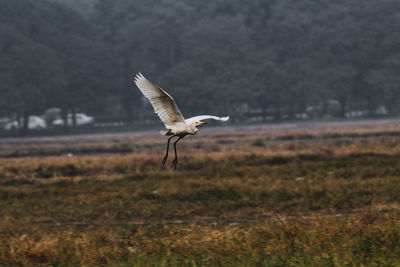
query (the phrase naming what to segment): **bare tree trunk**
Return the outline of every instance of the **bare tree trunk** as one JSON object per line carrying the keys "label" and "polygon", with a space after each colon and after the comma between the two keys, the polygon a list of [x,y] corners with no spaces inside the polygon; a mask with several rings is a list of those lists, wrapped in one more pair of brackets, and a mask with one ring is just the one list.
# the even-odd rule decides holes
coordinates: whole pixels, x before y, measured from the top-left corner
{"label": "bare tree trunk", "polygon": [[340,117],[345,118],[346,118],[347,104],[347,100],[346,96],[341,96],[340,98],[339,96],[340,110]]}
{"label": "bare tree trunk", "polygon": [[77,114],[75,106],[73,109],[72,107],[72,127],[75,128],[77,127],[76,112]]}
{"label": "bare tree trunk", "polygon": [[400,94],[400,89],[397,89],[394,94],[389,98],[385,101],[385,104],[388,110],[389,115],[390,114],[394,114],[396,109]]}
{"label": "bare tree trunk", "polygon": [[281,121],[281,106],[279,103],[275,105],[275,109],[274,120],[277,122]]}
{"label": "bare tree trunk", "polygon": [[16,116],[17,123],[17,127],[18,129],[22,129],[22,125],[21,116],[20,112],[17,112],[17,118]]}
{"label": "bare tree trunk", "polygon": [[64,130],[68,130],[68,112],[66,108],[63,108],[61,111],[62,121],[63,119],[64,125]]}
{"label": "bare tree trunk", "polygon": [[262,122],[265,123],[266,121],[266,109],[267,109],[264,105],[262,108]]}
{"label": "bare tree trunk", "polygon": [[[135,101],[132,96],[132,92],[133,92],[132,88],[131,81],[123,78],[121,79],[122,85],[121,83],[122,88],[121,95],[121,102],[124,112],[125,121],[131,123],[136,119],[135,117],[136,113],[135,112],[135,108],[139,105],[140,101]],[[131,54],[130,50],[131,46],[127,46],[129,47],[120,50],[122,61],[122,72],[124,73],[124,77],[130,77],[133,68],[132,63],[130,58]]]}
{"label": "bare tree trunk", "polygon": [[289,100],[289,106],[288,113],[289,119],[294,119],[295,117],[295,96],[291,96]]}
{"label": "bare tree trunk", "polygon": [[375,111],[376,106],[375,99],[371,96],[370,95],[367,99],[367,103],[368,113],[369,116],[373,116],[377,114],[375,114],[376,109]]}
{"label": "bare tree trunk", "polygon": [[322,113],[320,117],[322,117],[327,114],[328,110],[328,102],[324,97],[322,100]]}
{"label": "bare tree trunk", "polygon": [[22,127],[21,132],[22,135],[26,135],[28,133],[29,127],[29,111],[27,110],[25,110],[23,114],[23,123]]}

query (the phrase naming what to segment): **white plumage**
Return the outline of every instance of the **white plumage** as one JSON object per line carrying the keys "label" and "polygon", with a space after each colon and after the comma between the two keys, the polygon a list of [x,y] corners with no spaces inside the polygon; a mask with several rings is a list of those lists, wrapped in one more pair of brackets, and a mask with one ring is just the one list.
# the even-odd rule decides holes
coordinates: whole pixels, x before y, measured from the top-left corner
{"label": "white plumage", "polygon": [[167,126],[173,125],[175,123],[180,122],[184,122],[184,119],[175,102],[173,98],[159,87],[148,80],[140,73],[135,77],[135,82],[137,86],[141,91],[146,98],[148,98],[152,105],[156,114],[159,116],[163,123]]}
{"label": "white plumage", "polygon": [[174,136],[180,137],[174,142],[175,156],[173,163],[174,170],[176,168],[177,162],[176,143],[186,135],[189,134],[194,135],[198,132],[197,126],[208,123],[201,121],[208,119],[227,121],[230,117],[221,117],[209,115],[202,115],[193,117],[185,120],[174,100],[168,93],[147,79],[140,73],[138,73],[135,78],[135,83],[146,98],[148,98],[153,107],[155,112],[164,124],[167,130],[161,132],[166,135],[173,135],[168,140],[167,151],[163,161],[163,165],[168,157],[168,152],[170,141]]}
{"label": "white plumage", "polygon": [[221,117],[209,115],[200,115],[198,116],[197,116],[190,118],[184,121],[189,124],[197,121],[207,120],[205,119],[211,119],[225,121],[229,120],[229,116],[225,117]]}
{"label": "white plumage", "polygon": [[169,94],[159,87],[147,79],[140,73],[135,76],[135,83],[140,90],[146,98],[148,98],[152,105],[156,114],[158,115],[161,120],[165,125],[168,135],[174,135],[197,134],[197,125],[207,124],[201,120],[211,119],[226,121],[230,118],[228,117],[221,117],[209,115],[202,115],[193,117],[185,120],[174,100]]}

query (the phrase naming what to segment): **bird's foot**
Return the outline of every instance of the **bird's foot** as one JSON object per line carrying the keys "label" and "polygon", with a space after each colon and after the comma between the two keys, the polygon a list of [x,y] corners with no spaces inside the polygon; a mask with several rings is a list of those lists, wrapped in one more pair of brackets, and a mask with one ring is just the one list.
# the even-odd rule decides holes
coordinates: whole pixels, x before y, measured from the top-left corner
{"label": "bird's foot", "polygon": [[165,156],[162,162],[163,167],[164,166],[166,162],[167,158],[167,156]]}
{"label": "bird's foot", "polygon": [[173,170],[175,171],[177,167],[177,158],[175,158],[172,163],[171,168],[175,169]]}

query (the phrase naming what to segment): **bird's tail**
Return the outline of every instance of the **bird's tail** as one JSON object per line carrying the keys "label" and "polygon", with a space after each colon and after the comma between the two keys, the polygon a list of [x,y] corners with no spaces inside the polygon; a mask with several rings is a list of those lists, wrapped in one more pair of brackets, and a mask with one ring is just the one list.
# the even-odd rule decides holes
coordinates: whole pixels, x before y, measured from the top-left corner
{"label": "bird's tail", "polygon": [[163,135],[167,136],[172,135],[171,130],[169,129],[163,129],[165,130],[161,130],[160,133]]}

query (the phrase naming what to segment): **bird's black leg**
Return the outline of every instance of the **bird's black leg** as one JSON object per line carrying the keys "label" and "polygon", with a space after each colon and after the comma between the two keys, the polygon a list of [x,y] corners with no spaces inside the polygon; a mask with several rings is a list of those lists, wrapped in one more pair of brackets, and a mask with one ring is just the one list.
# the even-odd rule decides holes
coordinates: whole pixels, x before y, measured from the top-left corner
{"label": "bird's black leg", "polygon": [[162,162],[163,165],[165,165],[165,163],[168,157],[169,149],[170,142],[173,137],[176,137],[174,136],[176,135],[172,136],[168,139],[166,153],[164,158]]}
{"label": "bird's black leg", "polygon": [[176,144],[177,144],[179,140],[183,138],[181,135],[174,143],[174,147],[175,157],[174,159],[171,167],[175,170],[176,170],[178,160],[177,153]]}

